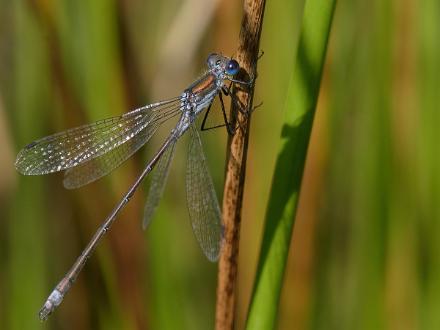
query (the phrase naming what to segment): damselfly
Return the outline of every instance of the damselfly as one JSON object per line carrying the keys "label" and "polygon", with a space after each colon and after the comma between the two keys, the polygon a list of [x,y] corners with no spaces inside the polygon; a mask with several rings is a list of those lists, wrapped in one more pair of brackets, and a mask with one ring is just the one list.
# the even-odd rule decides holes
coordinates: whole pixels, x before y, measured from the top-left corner
{"label": "damselfly", "polygon": [[207,109],[202,124],[203,129],[213,100],[219,96],[226,127],[232,135],[234,129],[228,122],[222,99],[222,94],[228,95],[232,84],[250,85],[253,81],[246,82],[234,79],[240,68],[236,60],[216,54],[211,54],[207,60],[207,71],[187,88],[180,96],[145,106],[122,115],[75,128],[37,140],[29,144],[20,151],[15,164],[18,171],[26,175],[39,175],[61,171],[65,171],[64,186],[70,189],[80,187],[96,180],[107,174],[120,165],[148,141],[162,124],[173,117],[179,116],[175,126],[132,186],[102,224],[71,268],[51,293],[39,313],[40,319],[44,320],[60,303],[74,282],[101,238],[109,229],[119,212],[128,202],[145,177],[154,169],[146,205],[143,226],[147,226],[162,195],[170,164],[178,139],[189,130],[191,136],[188,153],[186,187],[188,208],[193,230],[201,248],[209,260],[216,261],[220,252],[222,237],[222,226],[220,209],[206,163],[199,134],[195,126],[195,119],[203,110]]}

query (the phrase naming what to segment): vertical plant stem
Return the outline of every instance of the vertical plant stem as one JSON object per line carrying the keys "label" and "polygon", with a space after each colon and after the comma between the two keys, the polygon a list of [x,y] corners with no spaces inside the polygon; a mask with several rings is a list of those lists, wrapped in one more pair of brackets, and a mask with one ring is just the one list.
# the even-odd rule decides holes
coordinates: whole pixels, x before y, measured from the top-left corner
{"label": "vertical plant stem", "polygon": [[[237,267],[242,203],[245,178],[247,152],[250,126],[251,111],[244,115],[236,109],[237,102],[231,102],[232,123],[238,127],[236,133],[229,138],[223,204],[224,241],[219,263],[217,296],[216,313],[216,329],[232,329],[234,324],[235,292],[237,277]],[[248,75],[247,79],[251,77],[256,77],[256,65],[259,54],[259,45],[265,4],[265,0],[245,0],[238,49],[237,59],[241,67]],[[236,87],[233,92],[244,109],[252,109],[254,86],[253,84],[246,90]],[[245,80],[243,73],[239,79]]]}
{"label": "vertical plant stem", "polygon": [[329,34],[336,0],[325,1],[313,0],[307,0],[305,4],[297,57],[290,86],[287,94],[285,120],[282,130],[281,144],[275,168],[270,198],[266,215],[265,228],[255,284],[246,327],[250,329],[275,329],[280,295],[298,201],[305,161],[318,97],[323,65],[325,58]]}

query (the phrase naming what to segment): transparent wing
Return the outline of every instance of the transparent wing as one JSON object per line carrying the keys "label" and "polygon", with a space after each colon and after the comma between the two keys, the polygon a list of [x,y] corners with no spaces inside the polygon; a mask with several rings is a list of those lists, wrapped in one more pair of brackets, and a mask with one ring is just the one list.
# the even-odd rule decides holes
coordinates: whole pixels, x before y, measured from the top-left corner
{"label": "transparent wing", "polygon": [[220,251],[223,231],[221,221],[221,213],[211,177],[209,173],[199,134],[193,124],[191,127],[191,136],[188,155],[186,180],[187,200],[190,218],[193,230],[198,242],[207,258],[211,261],[217,261]]}
{"label": "transparent wing", "polygon": [[15,165],[18,171],[23,174],[30,175],[37,175],[50,173],[65,170],[79,165],[101,156],[129,141],[148,126],[164,118],[172,116],[179,113],[181,105],[180,97],[170,100],[151,104],[122,115],[102,120],[86,125],[75,128],[40,139],[31,143],[21,150],[17,157]]}
{"label": "transparent wing", "polygon": [[166,181],[168,176],[170,164],[174,154],[175,146],[176,142],[172,142],[167,149],[163,154],[154,169],[152,175],[151,183],[150,185],[146,203],[145,205],[143,223],[143,229],[146,229],[149,224],[151,220],[155,210],[163,194],[164,189]]}
{"label": "transparent wing", "polygon": [[160,120],[156,120],[145,128],[131,139],[125,143],[120,145],[112,150],[101,156],[90,160],[75,167],[72,167],[66,170],[63,182],[65,188],[70,189],[78,188],[94,181],[106,175],[119,166],[129,158],[146,143],[154,134],[162,122],[169,118],[165,117]]}

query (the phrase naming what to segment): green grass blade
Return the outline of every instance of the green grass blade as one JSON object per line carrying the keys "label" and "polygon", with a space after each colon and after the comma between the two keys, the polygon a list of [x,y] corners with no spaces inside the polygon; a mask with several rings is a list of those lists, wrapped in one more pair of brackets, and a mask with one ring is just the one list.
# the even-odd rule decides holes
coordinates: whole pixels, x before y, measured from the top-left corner
{"label": "green grass blade", "polygon": [[247,329],[270,329],[275,327],[279,300],[288,253],[303,172],[319,90],[320,83],[334,9],[335,1],[324,2],[313,0],[309,0],[305,4],[297,57],[286,101],[286,115],[282,131],[280,151],[278,155],[266,217],[266,223],[255,285],[247,322]]}
{"label": "green grass blade", "polygon": [[415,120],[417,128],[411,138],[416,140],[415,162],[413,166],[417,169],[415,173],[417,185],[412,195],[418,210],[413,213],[419,217],[411,219],[416,226],[418,238],[418,251],[415,255],[419,257],[417,272],[417,286],[419,297],[418,316],[420,320],[419,329],[435,329],[440,327],[440,313],[438,313],[440,306],[440,260],[439,256],[440,246],[440,209],[438,205],[440,198],[440,156],[438,142],[440,138],[439,124],[440,118],[438,95],[440,83],[440,46],[438,39],[440,3],[434,0],[424,0],[417,4],[416,18],[418,31],[417,60],[418,96]]}
{"label": "green grass blade", "polygon": [[[44,206],[46,201],[44,184],[41,179],[36,178],[18,183],[11,199],[6,215],[9,219],[7,230],[8,237],[6,251],[8,256],[3,263],[8,268],[5,272],[4,283],[5,292],[2,297],[6,320],[4,328],[14,330],[39,329],[43,327],[37,316],[37,312],[40,305],[40,298],[45,293],[46,259],[47,248],[44,228],[47,212]],[[10,9],[16,29],[14,33],[23,37],[17,39],[13,46],[14,65],[11,69],[11,83],[13,92],[9,96],[9,102],[7,106],[14,107],[14,111],[10,113],[11,124],[17,146],[21,147],[40,134],[45,124],[48,105],[48,78],[47,73],[48,63],[43,34],[36,21],[32,18],[28,9],[22,2],[18,2]],[[38,82],[28,78],[33,76],[41,77]],[[31,53],[33,61],[28,60]],[[14,164],[6,164],[12,167]]]}

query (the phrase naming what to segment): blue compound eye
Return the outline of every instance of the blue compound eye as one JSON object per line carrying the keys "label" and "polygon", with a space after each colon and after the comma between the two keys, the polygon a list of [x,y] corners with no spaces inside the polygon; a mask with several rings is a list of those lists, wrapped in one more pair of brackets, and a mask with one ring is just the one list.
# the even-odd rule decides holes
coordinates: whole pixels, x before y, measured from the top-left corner
{"label": "blue compound eye", "polygon": [[239,70],[239,65],[237,61],[232,59],[228,62],[225,70],[227,74],[233,76],[237,74]]}

